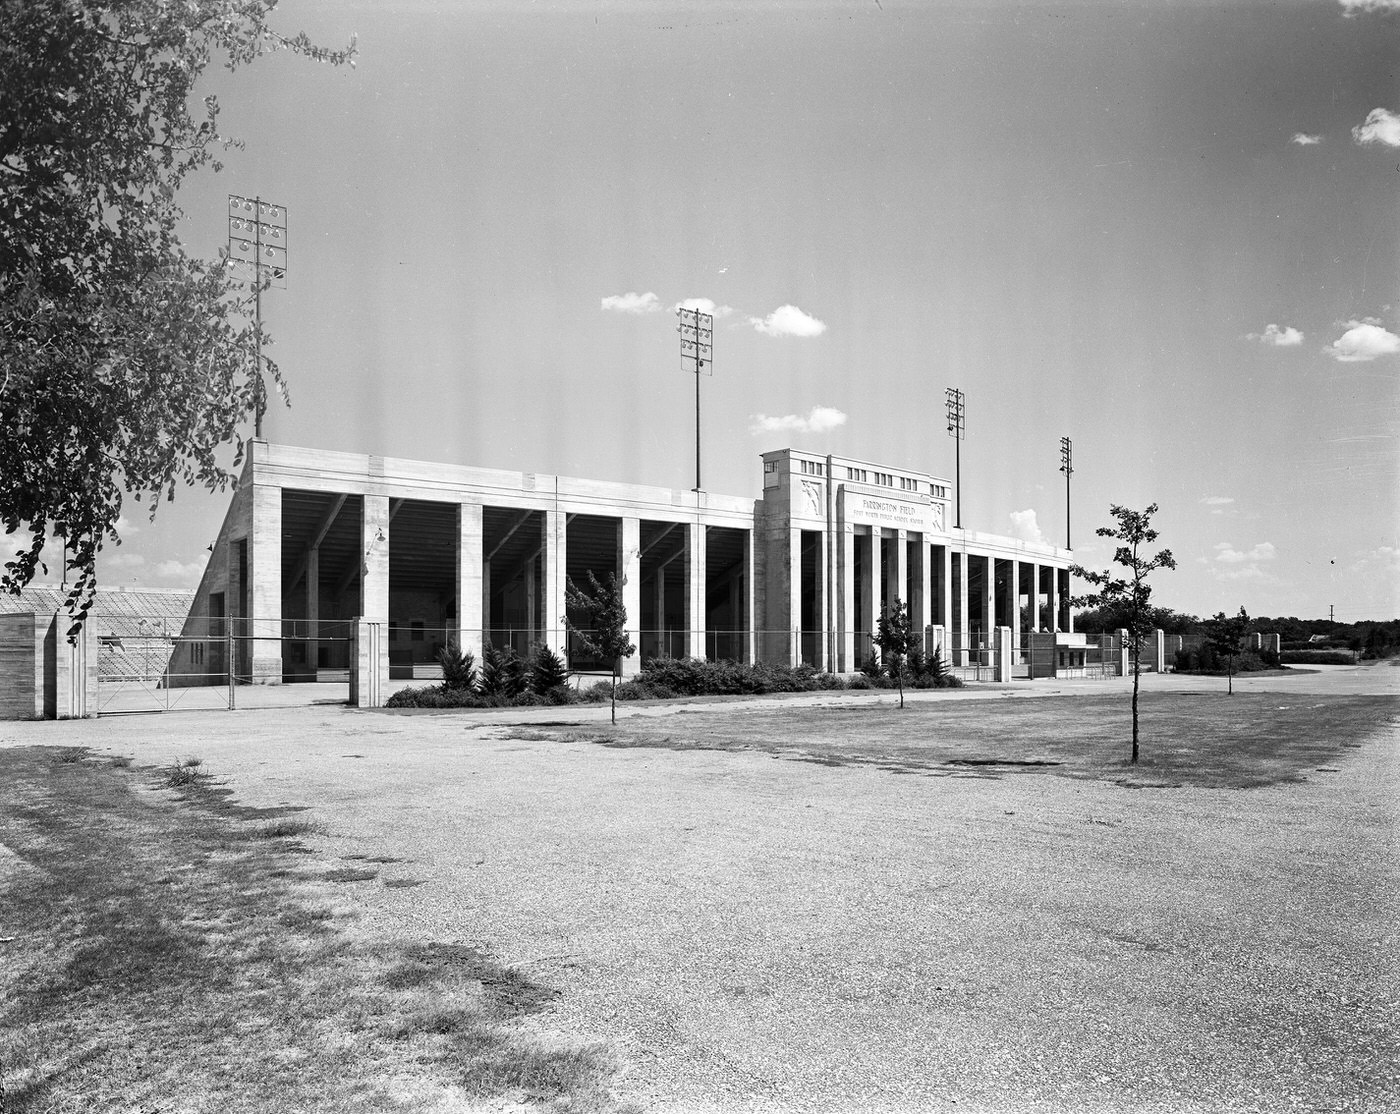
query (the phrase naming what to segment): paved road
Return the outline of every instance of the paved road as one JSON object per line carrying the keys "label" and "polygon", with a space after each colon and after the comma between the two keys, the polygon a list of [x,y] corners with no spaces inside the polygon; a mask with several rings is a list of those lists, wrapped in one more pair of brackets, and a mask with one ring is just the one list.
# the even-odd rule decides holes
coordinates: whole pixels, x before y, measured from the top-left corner
{"label": "paved road", "polygon": [[[1396,844],[1400,757],[1395,731],[1379,735],[1301,785],[1257,790],[1138,790],[1050,776],[950,779],[780,761],[759,754],[625,750],[539,738],[525,720],[604,721],[607,707],[520,710],[482,715],[394,715],[323,706],[0,725],[0,744],[86,744],[155,764],[196,753],[250,805],[308,804],[329,832],[316,842],[324,856],[392,855],[377,881],[326,893],[365,934],[481,944],[565,993],[538,1024],[559,1033],[608,1041],[630,1065],[622,1087],[648,1111],[1186,1111],[1397,1110],[1396,922],[1400,915]],[[1372,667],[1237,681],[1242,690],[1395,695],[1400,669]],[[1122,691],[1124,681],[982,685],[936,699],[985,700]],[[755,702],[622,706],[622,715],[740,714]],[[1145,688],[1218,688],[1216,679],[1147,676]],[[771,702],[792,705],[873,698],[816,694]],[[380,883],[412,878],[423,885],[393,890]]]}

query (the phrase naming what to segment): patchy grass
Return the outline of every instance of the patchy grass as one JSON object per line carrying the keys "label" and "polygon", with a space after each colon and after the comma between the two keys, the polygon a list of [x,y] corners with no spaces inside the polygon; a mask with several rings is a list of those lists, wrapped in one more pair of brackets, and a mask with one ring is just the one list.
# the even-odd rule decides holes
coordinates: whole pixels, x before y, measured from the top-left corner
{"label": "patchy grass", "polygon": [[174,1109],[256,1114],[275,1109],[328,1114],[432,1108],[457,1093],[504,1102],[530,1102],[537,1111],[618,1112],[608,1089],[618,1066],[605,1048],[520,1031],[518,1018],[545,1009],[556,993],[497,963],[480,947],[366,940],[323,879],[336,872],[377,878],[377,871],[350,866],[324,872],[313,865],[316,852],[299,841],[319,829],[289,809],[246,809],[207,774],[166,790],[171,769],[201,771],[182,762],[161,771],[55,759],[51,748],[0,749],[0,1108],[7,1114]]}
{"label": "patchy grass", "polygon": [[1247,788],[1300,780],[1398,718],[1400,703],[1395,697],[1252,694],[1149,693],[1141,696],[1141,760],[1136,767],[1128,762],[1131,726],[1128,700],[1119,696],[918,703],[900,709],[890,706],[795,706],[712,717],[688,716],[681,731],[673,717],[630,718],[605,733],[512,729],[509,738],[581,741],[610,747],[761,752],[780,758],[834,766],[870,766],[892,772],[957,777],[985,777],[1016,773],[1037,773],[1111,781],[1142,788],[1176,787]]}

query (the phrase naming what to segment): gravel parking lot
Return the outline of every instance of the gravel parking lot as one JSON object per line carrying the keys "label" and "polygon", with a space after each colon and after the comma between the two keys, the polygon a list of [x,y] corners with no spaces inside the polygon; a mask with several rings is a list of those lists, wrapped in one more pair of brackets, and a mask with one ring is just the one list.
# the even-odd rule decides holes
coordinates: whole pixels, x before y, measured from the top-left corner
{"label": "gravel parking lot", "polygon": [[[603,722],[607,709],[405,716],[305,707],[0,726],[0,744],[88,745],[156,765],[195,753],[249,805],[306,804],[328,833],[312,841],[325,856],[388,856],[377,881],[332,890],[364,935],[479,944],[564,992],[538,1026],[610,1042],[629,1065],[619,1093],[654,1111],[1380,1111],[1400,1108],[1397,817],[1400,764],[1395,723],[1301,783],[1246,790],[1146,790],[1045,775],[930,777],[773,759],[769,754],[615,748],[544,737],[538,720]],[[1400,670],[1379,668],[1235,682],[1240,690],[1394,695]],[[743,716],[752,703],[627,708],[632,714]],[[1100,682],[1014,690],[1063,695],[1105,692]],[[959,692],[995,708],[1005,689]],[[1195,679],[1160,677],[1148,685],[1183,692]]]}

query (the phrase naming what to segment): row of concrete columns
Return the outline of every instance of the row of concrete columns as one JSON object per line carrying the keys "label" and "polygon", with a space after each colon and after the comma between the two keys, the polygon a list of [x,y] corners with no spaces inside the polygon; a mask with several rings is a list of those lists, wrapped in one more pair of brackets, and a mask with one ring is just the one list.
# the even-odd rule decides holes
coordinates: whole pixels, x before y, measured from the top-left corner
{"label": "row of concrete columns", "polygon": [[[1068,571],[1055,566],[936,544],[914,531],[850,527],[834,535],[834,561],[826,546],[818,551],[825,566],[818,570],[816,612],[827,636],[819,641],[817,668],[849,672],[858,666],[860,636],[872,633],[883,608],[898,598],[906,603],[914,630],[927,631],[936,626],[947,628],[956,646],[967,649],[973,629],[979,629],[990,644],[997,617],[996,561],[1007,564],[1002,605],[1014,641],[1018,644],[1023,633],[1020,612],[1022,565],[1030,567],[1031,630],[1040,630],[1041,581],[1049,571],[1046,595],[1051,629],[1073,630],[1068,600]],[[790,599],[788,612],[794,629],[792,660],[800,655],[803,582],[801,562],[803,530],[794,529],[788,546]],[[981,590],[977,599],[970,598],[974,569],[980,562]],[[881,542],[893,542],[886,561]],[[864,619],[857,631],[857,613]],[[972,623],[974,608],[979,622]]]}

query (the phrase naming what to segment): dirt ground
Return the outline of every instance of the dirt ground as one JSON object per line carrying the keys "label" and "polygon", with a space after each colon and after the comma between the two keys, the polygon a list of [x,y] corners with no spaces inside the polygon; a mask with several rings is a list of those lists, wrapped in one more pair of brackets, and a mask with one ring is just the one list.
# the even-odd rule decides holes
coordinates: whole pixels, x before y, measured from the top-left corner
{"label": "dirt ground", "polygon": [[[323,706],[0,725],[0,744],[84,745],[159,766],[195,754],[248,805],[305,805],[328,833],[311,841],[325,857],[389,857],[375,880],[334,888],[333,898],[363,935],[477,944],[564,992],[539,1026],[610,1042],[629,1064],[619,1094],[653,1111],[1375,1111],[1400,1109],[1400,970],[1395,959],[1400,907],[1400,751],[1395,719],[1299,782],[1248,789],[1145,789],[1038,773],[948,778],[780,759],[767,752],[605,747],[585,740],[604,725],[606,708],[467,715],[394,715]],[[1316,696],[1396,693],[1400,670],[1375,667],[1236,681],[1237,691]],[[1123,691],[1116,681],[963,689],[953,699],[983,701],[990,717],[1005,697],[1061,695],[1072,718],[1076,695]],[[652,705],[623,712],[647,717],[732,716],[781,705],[822,713],[819,701]],[[1150,692],[1212,692],[1218,680],[1149,677]],[[848,713],[839,730],[860,730]]]}

